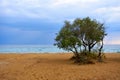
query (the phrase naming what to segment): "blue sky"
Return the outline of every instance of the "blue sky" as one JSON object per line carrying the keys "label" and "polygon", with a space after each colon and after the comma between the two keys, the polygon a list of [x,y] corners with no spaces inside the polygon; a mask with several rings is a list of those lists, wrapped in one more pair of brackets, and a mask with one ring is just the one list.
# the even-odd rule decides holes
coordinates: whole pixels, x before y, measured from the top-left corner
{"label": "blue sky", "polygon": [[120,44],[120,0],[0,0],[0,45],[50,45],[54,43],[55,33],[56,33],[60,30],[63,25],[63,22],[66,20],[72,21],[76,18],[83,18],[88,16],[101,22],[104,22],[106,26],[108,35],[104,40],[105,44]]}

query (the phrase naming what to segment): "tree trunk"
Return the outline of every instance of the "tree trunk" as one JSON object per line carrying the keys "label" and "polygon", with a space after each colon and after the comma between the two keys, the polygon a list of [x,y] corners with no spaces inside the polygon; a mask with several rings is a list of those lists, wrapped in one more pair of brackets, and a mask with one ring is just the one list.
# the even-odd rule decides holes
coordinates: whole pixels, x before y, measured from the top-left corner
{"label": "tree trunk", "polygon": [[101,53],[103,46],[103,39],[102,41],[100,49],[99,47],[99,52],[98,57],[100,57],[102,53]]}
{"label": "tree trunk", "polygon": [[87,55],[86,50],[87,52],[87,46],[86,45],[82,45],[84,46],[84,54]]}
{"label": "tree trunk", "polygon": [[102,39],[101,46],[99,49],[98,60],[100,62],[104,61],[102,59],[102,55],[101,57],[102,51],[101,53],[103,46],[103,41]]}
{"label": "tree trunk", "polygon": [[88,50],[90,54],[91,52],[91,47],[92,46],[88,45]]}

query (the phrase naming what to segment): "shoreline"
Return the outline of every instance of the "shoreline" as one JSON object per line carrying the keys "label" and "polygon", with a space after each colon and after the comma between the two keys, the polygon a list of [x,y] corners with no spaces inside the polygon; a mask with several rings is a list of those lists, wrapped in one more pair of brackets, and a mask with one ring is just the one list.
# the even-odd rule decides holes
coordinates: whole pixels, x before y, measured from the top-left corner
{"label": "shoreline", "polygon": [[[62,49],[59,49],[58,47],[51,45],[5,45],[7,46],[3,45],[3,47],[1,44],[0,49],[0,53],[50,53],[48,52],[53,53],[57,53],[64,52],[62,53],[66,52],[64,53],[68,52]],[[119,52],[120,54],[120,45],[104,45],[103,50],[103,52],[107,53],[111,53],[109,52],[114,53],[118,53]]]}
{"label": "shoreline", "polygon": [[[68,53],[73,54],[72,52],[71,52],[0,52],[0,54],[70,54]],[[120,52],[104,52],[104,54],[120,54]]]}
{"label": "shoreline", "polygon": [[21,54],[15,53],[17,54],[10,53],[8,54],[0,54],[0,80],[120,80],[120,75],[119,77],[120,71],[120,54],[118,53],[107,53],[105,54],[107,58],[105,63],[100,63],[92,64],[82,65],[74,64],[73,61],[70,61],[70,57],[71,58],[73,54],[63,53],[59,53],[55,54],[51,53],[42,53],[44,54],[38,53],[39,54],[33,53]]}

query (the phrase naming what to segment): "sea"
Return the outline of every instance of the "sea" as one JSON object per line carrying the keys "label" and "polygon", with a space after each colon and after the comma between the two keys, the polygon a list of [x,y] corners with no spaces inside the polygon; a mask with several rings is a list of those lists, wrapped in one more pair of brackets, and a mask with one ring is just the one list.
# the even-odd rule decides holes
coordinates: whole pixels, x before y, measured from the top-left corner
{"label": "sea", "polygon": [[[65,51],[56,47],[57,46],[49,45],[0,45],[0,53],[4,53],[2,54],[7,53],[65,53],[68,51]],[[120,45],[104,45],[103,50],[103,52],[108,53],[120,53]]]}

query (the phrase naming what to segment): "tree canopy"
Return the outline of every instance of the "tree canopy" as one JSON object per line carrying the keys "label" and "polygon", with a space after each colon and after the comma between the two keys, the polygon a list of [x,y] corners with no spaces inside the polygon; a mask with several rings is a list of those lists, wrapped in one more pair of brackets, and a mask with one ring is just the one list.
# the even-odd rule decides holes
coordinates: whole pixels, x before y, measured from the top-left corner
{"label": "tree canopy", "polygon": [[97,56],[101,56],[101,51],[103,47],[103,40],[106,35],[104,23],[101,23],[99,22],[95,19],[91,19],[88,17],[87,17],[82,19],[78,18],[76,19],[72,22],[66,21],[65,20],[64,25],[57,35],[55,39],[56,41],[55,45],[59,48],[69,51],[72,51],[75,55],[76,56],[77,56],[82,53],[84,52],[85,54],[89,54],[93,51],[95,46],[98,46],[97,44],[99,44],[99,47],[97,50],[99,51],[98,53],[100,54]]}

